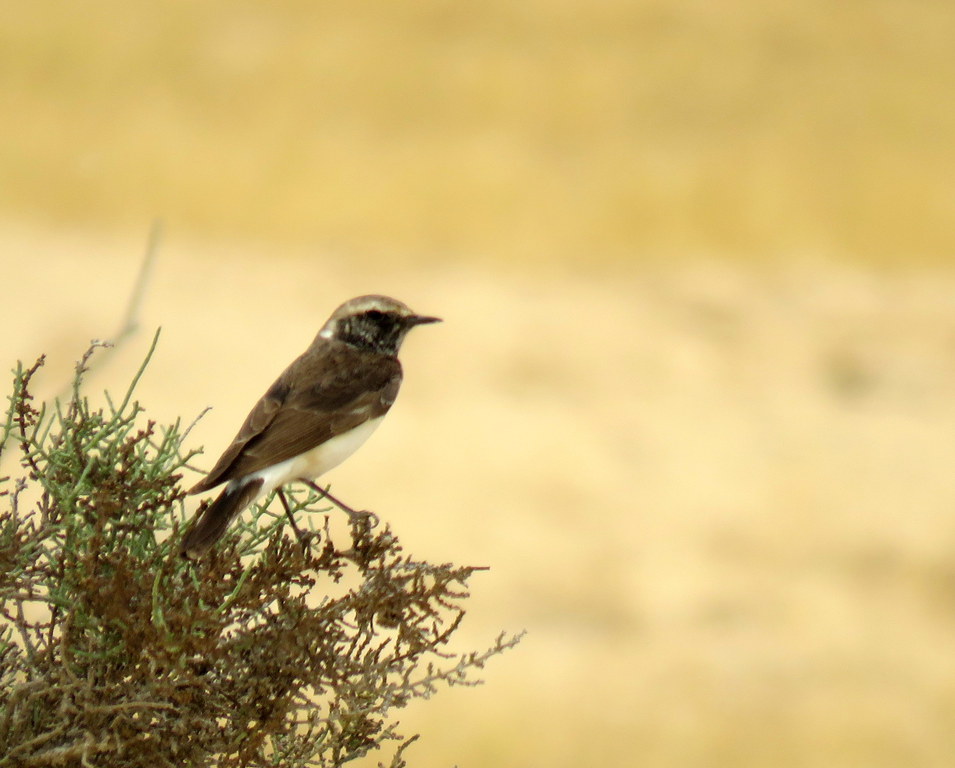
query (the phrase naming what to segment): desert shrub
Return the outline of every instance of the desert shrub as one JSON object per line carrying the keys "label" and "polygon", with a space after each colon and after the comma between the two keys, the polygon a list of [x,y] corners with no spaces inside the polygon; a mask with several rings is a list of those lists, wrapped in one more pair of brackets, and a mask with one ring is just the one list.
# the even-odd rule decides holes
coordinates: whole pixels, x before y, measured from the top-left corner
{"label": "desert shrub", "polygon": [[32,397],[29,384],[44,360],[16,369],[2,434],[4,476],[0,487],[0,766],[160,767],[165,766],[337,766],[379,748],[392,767],[406,765],[405,748],[418,737],[399,734],[394,712],[415,698],[431,696],[441,685],[472,684],[485,661],[519,641],[503,634],[487,651],[450,654],[448,643],[464,617],[468,581],[476,568],[423,562],[407,555],[391,527],[356,521],[341,530],[320,514],[321,497],[309,488],[289,489],[293,510],[319,522],[306,548],[288,533],[284,513],[271,511],[268,499],[245,514],[210,553],[195,565],[178,556],[177,546],[186,519],[180,478],[197,451],[185,450],[182,424],[160,425],[144,418],[144,409],[132,396],[149,356],[122,398],[94,408],[83,391],[84,374],[99,344],[93,344],[78,364],[67,403],[39,406]]}

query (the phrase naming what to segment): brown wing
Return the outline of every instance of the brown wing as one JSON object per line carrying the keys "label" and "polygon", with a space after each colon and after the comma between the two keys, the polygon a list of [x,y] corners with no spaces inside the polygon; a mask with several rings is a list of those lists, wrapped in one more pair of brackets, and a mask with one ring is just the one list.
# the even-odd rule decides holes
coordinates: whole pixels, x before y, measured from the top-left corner
{"label": "brown wing", "polygon": [[342,344],[322,343],[316,348],[311,348],[288,367],[253,408],[233,441],[207,476],[191,489],[189,493],[201,493],[232,479],[242,477],[298,455],[368,420],[384,415],[395,400],[401,380],[401,366],[396,358],[370,354]]}

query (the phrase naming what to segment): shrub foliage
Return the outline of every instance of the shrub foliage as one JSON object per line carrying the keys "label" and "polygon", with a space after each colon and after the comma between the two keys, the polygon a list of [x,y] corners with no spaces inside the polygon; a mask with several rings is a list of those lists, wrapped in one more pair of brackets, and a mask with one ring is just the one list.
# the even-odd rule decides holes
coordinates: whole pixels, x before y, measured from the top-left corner
{"label": "shrub foliage", "polygon": [[[339,528],[339,519],[312,514],[307,551],[288,531],[284,512],[271,512],[268,502],[253,507],[206,558],[193,565],[176,554],[186,515],[179,478],[196,452],[184,450],[181,423],[162,426],[146,419],[132,393],[149,360],[148,356],[121,401],[93,407],[83,392],[83,378],[99,344],[94,343],[78,363],[68,403],[40,407],[30,394],[30,382],[44,361],[17,367],[3,430],[3,464],[10,474],[0,481],[0,766],[158,767],[163,766],[337,766],[379,748],[393,767],[406,765],[405,749],[414,739],[399,734],[394,712],[416,697],[429,697],[442,684],[473,684],[476,671],[492,656],[516,644],[520,637],[503,635],[486,651],[449,654],[448,643],[464,616],[468,580],[476,568],[423,562],[406,555],[390,527],[357,522]],[[304,487],[288,494],[299,519],[320,510],[321,497]]]}

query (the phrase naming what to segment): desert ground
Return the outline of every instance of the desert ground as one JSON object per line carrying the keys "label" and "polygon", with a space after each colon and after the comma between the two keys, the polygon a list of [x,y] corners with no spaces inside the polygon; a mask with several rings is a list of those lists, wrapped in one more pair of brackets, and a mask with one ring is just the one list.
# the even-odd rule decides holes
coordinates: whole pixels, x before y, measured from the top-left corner
{"label": "desert ground", "polygon": [[[250,250],[227,254],[170,238],[163,245],[141,308],[141,330],[95,372],[90,387],[119,389],[133,373],[156,326],[163,326],[160,346],[138,392],[150,418],[188,420],[212,405],[189,439],[215,455],[259,395],[341,299],[370,289],[395,295],[446,323],[414,333],[403,352],[407,378],[397,405],[364,449],[329,476],[337,493],[379,512],[416,556],[491,567],[473,579],[473,597],[457,650],[486,646],[499,631],[529,631],[519,648],[489,664],[482,688],[451,690],[413,706],[402,720],[409,731],[424,733],[414,764],[475,766],[950,765],[955,758],[951,722],[955,709],[955,311],[955,275],[940,269],[891,273],[806,262],[760,269],[707,261],[592,275],[455,267],[408,272],[383,268],[374,278],[327,254],[283,260]],[[0,242],[4,253],[33,255],[7,261],[3,355],[8,362],[46,351],[51,359],[42,386],[54,393],[90,337],[108,337],[118,323],[140,259],[134,242],[30,237],[23,231]]]}

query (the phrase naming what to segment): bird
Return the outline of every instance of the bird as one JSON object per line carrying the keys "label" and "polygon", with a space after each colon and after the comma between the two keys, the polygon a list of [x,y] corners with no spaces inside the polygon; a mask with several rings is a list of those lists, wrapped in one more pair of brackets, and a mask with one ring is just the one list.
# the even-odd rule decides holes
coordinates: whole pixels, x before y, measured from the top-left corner
{"label": "bird", "polygon": [[258,498],[276,489],[296,533],[301,537],[281,487],[299,479],[328,496],[350,514],[358,514],[315,485],[313,481],[346,459],[367,440],[396,400],[403,374],[397,355],[407,333],[416,326],[440,322],[440,318],[416,314],[404,303],[383,295],[363,295],[344,302],[330,316],[307,349],[286,368],[254,406],[229,446],[206,476],[187,491],[199,495],[225,483],[220,495],[197,516],[197,520],[181,541],[180,555],[196,561],[218,541],[238,514]]}

